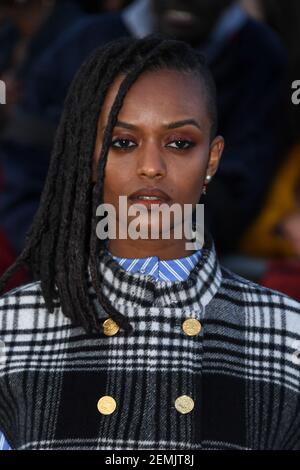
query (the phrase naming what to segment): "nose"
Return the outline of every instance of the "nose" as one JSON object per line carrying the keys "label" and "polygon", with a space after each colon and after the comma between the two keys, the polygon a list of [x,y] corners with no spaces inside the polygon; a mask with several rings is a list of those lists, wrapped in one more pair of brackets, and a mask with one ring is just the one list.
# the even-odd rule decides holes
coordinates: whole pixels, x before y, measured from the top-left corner
{"label": "nose", "polygon": [[137,174],[142,177],[144,176],[150,178],[160,178],[166,175],[166,164],[162,150],[159,145],[153,142],[143,146],[139,153],[137,167]]}

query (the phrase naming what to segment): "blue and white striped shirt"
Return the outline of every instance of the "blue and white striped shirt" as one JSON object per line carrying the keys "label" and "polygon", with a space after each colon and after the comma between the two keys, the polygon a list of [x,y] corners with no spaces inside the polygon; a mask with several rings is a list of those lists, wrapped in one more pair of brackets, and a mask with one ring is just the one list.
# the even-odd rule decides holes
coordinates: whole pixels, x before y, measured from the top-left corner
{"label": "blue and white striped shirt", "polygon": [[122,268],[132,273],[139,272],[146,274],[150,274],[156,281],[163,280],[180,281],[184,280],[188,277],[191,270],[196,264],[201,254],[201,250],[197,250],[192,255],[177,259],[165,260],[161,260],[156,256],[152,256],[144,258],[124,258],[113,256],[114,259],[118,261]]}
{"label": "blue and white striped shirt", "polygon": [[[197,250],[192,255],[178,259],[164,260],[160,260],[157,256],[152,256],[144,258],[125,258],[114,256],[113,257],[120,265],[124,270],[134,273],[139,272],[150,275],[157,281],[161,280],[182,281],[188,277],[191,270],[195,266],[201,255],[201,250]],[[11,450],[11,449],[3,434],[0,431],[0,450]]]}

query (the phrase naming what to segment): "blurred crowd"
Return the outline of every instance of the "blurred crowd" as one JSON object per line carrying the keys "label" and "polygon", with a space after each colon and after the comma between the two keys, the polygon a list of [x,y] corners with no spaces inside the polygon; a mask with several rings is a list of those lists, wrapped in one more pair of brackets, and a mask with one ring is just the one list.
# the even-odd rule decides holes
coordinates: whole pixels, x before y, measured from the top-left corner
{"label": "blurred crowd", "polygon": [[[205,200],[205,219],[215,240],[217,250],[224,264],[235,271],[264,285],[286,293],[300,300],[300,167],[300,133],[299,108],[291,103],[292,82],[300,78],[300,47],[297,34],[300,23],[300,1],[264,0],[115,0],[82,1],[78,0],[0,0],[0,79],[6,84],[6,105],[0,105],[0,275],[13,262],[24,246],[26,235],[38,206],[48,167],[54,137],[68,88],[79,67],[94,49],[109,41],[122,36],[142,37],[153,32],[186,41],[202,52],[211,68],[217,85],[219,116],[219,133],[224,136],[226,145],[219,169],[209,186]],[[7,289],[31,280],[26,270],[19,272],[8,285]]]}

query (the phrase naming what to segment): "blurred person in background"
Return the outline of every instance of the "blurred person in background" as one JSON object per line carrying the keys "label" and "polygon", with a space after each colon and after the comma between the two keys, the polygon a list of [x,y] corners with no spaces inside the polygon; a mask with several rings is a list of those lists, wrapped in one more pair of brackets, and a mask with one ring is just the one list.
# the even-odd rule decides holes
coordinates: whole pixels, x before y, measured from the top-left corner
{"label": "blurred person in background", "polygon": [[[152,32],[160,32],[166,36],[187,41],[203,53],[214,75],[219,93],[218,102],[220,121],[220,131],[225,137],[228,144],[217,176],[211,181],[206,201],[206,216],[220,254],[235,249],[242,234],[256,215],[262,203],[276,167],[277,136],[275,119],[280,102],[286,62],[284,49],[276,35],[264,25],[250,18],[239,4],[230,0],[196,0],[188,2],[178,1],[137,0],[120,12],[110,12],[81,21],[60,38],[55,45],[44,54],[32,70],[23,100],[18,110],[19,123],[39,122],[44,129],[43,133],[37,132],[34,124],[25,134],[16,136],[13,119],[2,144],[5,162],[18,159],[15,149],[8,151],[7,145],[12,141],[19,146],[19,154],[22,154],[22,145],[28,149],[26,168],[22,169],[22,184],[18,183],[12,173],[0,206],[0,219],[18,254],[22,249],[26,232],[37,208],[44,178],[36,179],[35,196],[28,205],[27,193],[32,193],[32,176],[36,171],[37,161],[46,175],[52,142],[68,87],[80,65],[95,47],[121,36],[142,37]],[[17,210],[23,213],[26,205],[26,220],[22,216],[22,224],[16,214]]]}
{"label": "blurred person in background", "polygon": [[299,114],[300,108],[292,103],[291,96],[291,83],[300,77],[300,50],[298,38],[298,33],[300,22],[300,6],[299,1],[292,0],[288,2],[283,2],[279,0],[243,0],[244,7],[255,17],[265,22],[279,33],[288,51],[288,78],[286,88],[285,105],[283,111],[284,118],[281,128],[283,140],[281,163],[268,194],[266,201],[258,215],[242,239],[240,245],[240,252],[245,255],[265,260],[265,272],[260,280],[261,284],[283,292],[299,300],[300,270],[300,118]]}
{"label": "blurred person in background", "polygon": [[259,215],[242,239],[239,250],[245,255],[266,260],[264,272],[259,282],[263,285],[285,293],[300,301],[299,287],[300,283],[300,143],[291,150],[281,166],[269,193],[268,197]]}
{"label": "blurred person in background", "polygon": [[299,300],[300,268],[300,206],[299,197],[300,175],[300,139],[299,116],[300,108],[291,102],[291,84],[294,80],[299,79],[300,69],[300,51],[298,37],[298,33],[300,21],[300,6],[298,1],[282,2],[275,0],[255,0],[245,2],[247,8],[266,22],[279,33],[288,51],[289,66],[288,85],[286,89],[287,93],[284,112],[285,120],[281,130],[285,138],[285,146],[283,150],[282,164],[272,187],[269,193],[267,201],[260,213],[241,243],[241,251],[247,255],[258,256],[268,260],[266,272],[261,280],[262,284],[289,294]]}
{"label": "blurred person in background", "polygon": [[300,46],[299,37],[300,15],[300,2],[297,0],[290,0],[286,3],[281,0],[242,0],[243,7],[258,20],[263,21],[275,31],[280,37],[286,48],[288,55],[288,71],[287,84],[285,88],[285,102],[284,117],[280,130],[284,138],[284,142],[283,152],[287,150],[298,143],[300,139],[300,107],[292,104],[291,99],[290,86],[293,81],[299,79],[300,75]]}
{"label": "blurred person in background", "polygon": [[[3,144],[0,148],[0,203],[6,207],[7,223],[13,220],[15,224],[13,230],[9,233],[3,228],[2,217],[0,217],[0,273],[15,259],[18,250],[15,240],[18,236],[16,231],[23,231],[32,215],[27,209],[40,195],[40,187],[37,182],[44,178],[45,167],[41,164],[42,160],[37,150],[34,161],[27,159],[28,148],[18,141],[18,136],[32,131],[42,136],[44,131],[38,120],[34,122],[19,122],[15,111],[15,105],[22,99],[23,91],[26,87],[26,82],[34,64],[39,58],[68,27],[79,19],[83,17],[83,12],[78,2],[70,0],[55,1],[43,0],[1,0],[0,11],[0,39],[1,43],[0,62],[0,79],[6,84],[6,105],[0,106],[0,124],[1,136]],[[11,282],[10,287],[27,279],[27,274],[23,271]],[[5,145],[5,130],[12,120],[13,137],[8,137]],[[24,169],[28,165],[32,165],[32,170],[30,174]],[[5,157],[9,158],[9,164]]]}
{"label": "blurred person in background", "polygon": [[[71,0],[64,0],[60,1],[50,0],[2,0],[0,9],[2,18],[5,18],[7,24],[11,28],[6,28],[10,35],[10,44],[7,44],[9,50],[9,54],[6,58],[6,63],[0,70],[2,80],[6,83],[7,95],[7,104],[14,104],[19,100],[23,85],[34,63],[68,26],[82,16],[82,11],[78,3]],[[12,30],[15,34],[12,38]]]}
{"label": "blurred person in background", "polygon": [[31,70],[34,63],[38,60],[39,56],[45,52],[59,36],[63,32],[76,21],[83,18],[86,13],[96,13],[108,11],[115,11],[128,4],[130,0],[64,0],[60,1],[52,0],[2,0],[0,8],[0,41],[1,45],[0,60],[0,78],[6,83],[6,101],[8,106],[1,109],[2,114],[8,110],[19,101],[22,90],[28,74]]}

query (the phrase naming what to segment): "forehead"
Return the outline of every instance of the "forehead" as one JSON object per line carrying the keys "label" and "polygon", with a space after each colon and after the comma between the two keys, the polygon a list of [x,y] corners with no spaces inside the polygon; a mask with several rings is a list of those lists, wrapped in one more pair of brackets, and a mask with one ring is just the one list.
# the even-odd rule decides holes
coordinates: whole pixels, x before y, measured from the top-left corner
{"label": "forehead", "polygon": [[[160,119],[163,121],[171,121],[178,117],[195,117],[202,120],[206,119],[207,114],[202,84],[198,75],[190,73],[184,73],[179,71],[167,70],[160,70],[156,71],[147,71],[140,76],[129,89],[124,99],[122,107],[119,113],[120,120],[143,121],[150,119]],[[108,91],[100,115],[100,122],[105,124],[117,93],[120,85],[124,78],[123,75],[117,77]]]}

